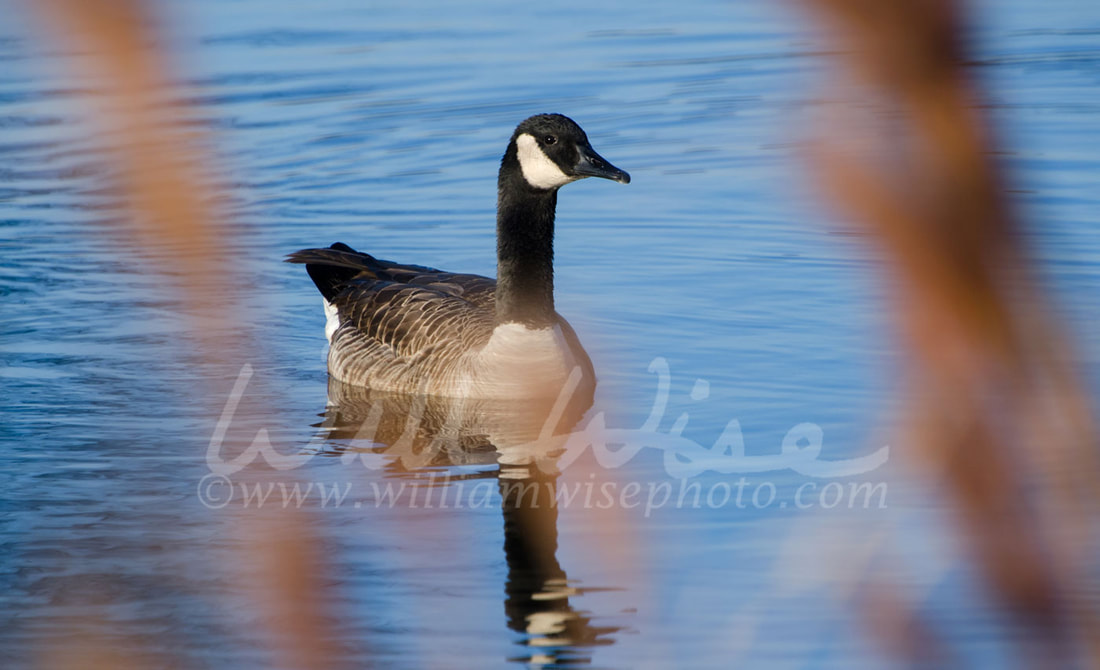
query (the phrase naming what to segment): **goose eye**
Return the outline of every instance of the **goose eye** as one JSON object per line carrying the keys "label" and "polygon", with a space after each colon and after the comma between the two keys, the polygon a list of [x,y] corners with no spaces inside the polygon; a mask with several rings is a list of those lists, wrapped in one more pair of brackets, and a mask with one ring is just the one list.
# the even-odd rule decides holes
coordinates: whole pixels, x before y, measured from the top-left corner
{"label": "goose eye", "polygon": [[548,135],[544,137],[544,143],[548,145],[554,145],[557,141],[556,136],[552,135]]}

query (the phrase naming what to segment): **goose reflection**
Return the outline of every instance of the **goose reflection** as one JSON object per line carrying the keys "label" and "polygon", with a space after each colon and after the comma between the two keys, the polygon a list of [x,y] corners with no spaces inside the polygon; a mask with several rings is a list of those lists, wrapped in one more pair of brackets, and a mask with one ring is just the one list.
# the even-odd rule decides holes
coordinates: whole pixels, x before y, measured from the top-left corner
{"label": "goose reflection", "polygon": [[386,454],[386,476],[405,477],[419,470],[461,466],[498,466],[449,479],[496,477],[500,495],[504,525],[504,549],[508,570],[504,588],[504,608],[508,628],[521,634],[531,653],[511,660],[537,664],[566,665],[592,662],[580,649],[614,642],[610,636],[621,628],[593,625],[589,616],[575,609],[569,599],[586,591],[572,584],[557,558],[557,459],[566,435],[593,403],[590,392],[570,396],[568,387],[557,400],[515,402],[479,399],[458,400],[433,396],[386,393],[348,385],[330,377],[325,422],[330,453],[345,453],[350,449]]}

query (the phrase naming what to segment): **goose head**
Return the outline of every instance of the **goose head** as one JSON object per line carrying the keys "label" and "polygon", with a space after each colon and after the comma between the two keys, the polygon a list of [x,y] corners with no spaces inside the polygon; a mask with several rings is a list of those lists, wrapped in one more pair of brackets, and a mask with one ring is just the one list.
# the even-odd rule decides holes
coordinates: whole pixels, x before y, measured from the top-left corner
{"label": "goose head", "polygon": [[625,184],[630,182],[629,174],[617,168],[602,157],[593,149],[583,129],[571,119],[561,114],[541,114],[526,119],[516,128],[505,156],[505,168],[513,159],[524,182],[533,189],[544,191],[553,191],[568,183],[587,177],[599,177]]}

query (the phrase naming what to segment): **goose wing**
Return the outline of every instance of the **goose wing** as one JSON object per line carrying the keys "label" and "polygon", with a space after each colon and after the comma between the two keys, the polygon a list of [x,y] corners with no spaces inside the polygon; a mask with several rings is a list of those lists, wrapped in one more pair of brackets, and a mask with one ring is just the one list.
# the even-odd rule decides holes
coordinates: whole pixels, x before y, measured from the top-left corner
{"label": "goose wing", "polygon": [[464,299],[469,303],[492,313],[495,309],[495,296],[496,280],[478,275],[445,272],[431,268],[412,265],[404,265],[382,261],[384,270],[394,281],[412,286],[419,286]]}
{"label": "goose wing", "polygon": [[491,335],[494,323],[494,313],[462,297],[436,287],[359,277],[346,282],[342,290],[328,301],[336,310],[340,320],[340,329],[333,339],[333,347],[355,344],[377,343],[386,347],[399,357],[411,361],[430,355],[448,357],[485,345]]}
{"label": "goose wing", "polygon": [[495,305],[496,280],[477,275],[452,273],[428,267],[381,260],[362,252],[358,252],[343,243],[337,243],[326,249],[308,249],[289,254],[287,262],[306,264],[307,270],[324,297],[329,300],[336,291],[352,279],[371,279],[426,288],[461,298],[467,302],[492,311]]}
{"label": "goose wing", "polygon": [[483,347],[491,335],[495,322],[494,280],[481,276],[450,273],[430,268],[382,261],[339,243],[327,249],[306,249],[290,255],[287,262],[304,263],[311,277],[340,322],[331,337],[330,368],[335,376],[348,382],[363,384],[386,381],[388,387],[415,384],[421,379],[439,377],[465,353]]}

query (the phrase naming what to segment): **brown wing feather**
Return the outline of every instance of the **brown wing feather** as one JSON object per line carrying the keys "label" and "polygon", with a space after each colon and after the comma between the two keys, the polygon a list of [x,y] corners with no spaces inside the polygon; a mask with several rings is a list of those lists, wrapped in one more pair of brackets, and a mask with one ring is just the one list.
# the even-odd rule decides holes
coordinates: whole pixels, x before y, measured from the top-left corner
{"label": "brown wing feather", "polygon": [[496,280],[477,275],[446,272],[430,267],[398,263],[377,259],[368,254],[356,251],[341,243],[335,243],[332,247],[301,250],[288,255],[287,262],[305,264],[320,291],[328,299],[341,290],[348,281],[354,279],[369,279],[424,287],[465,299],[469,303],[490,310],[495,309]]}
{"label": "brown wing feather", "polygon": [[461,298],[474,305],[491,310],[495,308],[495,296],[496,280],[477,275],[452,273],[425,267],[398,264],[386,261],[378,261],[385,273],[395,281],[411,285],[429,288]]}
{"label": "brown wing feather", "polygon": [[[415,389],[422,383],[435,384],[454,372],[453,368],[467,352],[478,350],[486,344],[495,325],[491,298],[485,299],[484,290],[471,292],[478,302],[470,301],[461,295],[467,285],[441,281],[443,273],[437,273],[431,282],[422,285],[362,277],[346,282],[341,291],[330,300],[337,311],[341,322],[332,339],[330,355],[330,371],[340,379],[355,384]],[[493,280],[481,279],[473,286],[480,288]]]}

